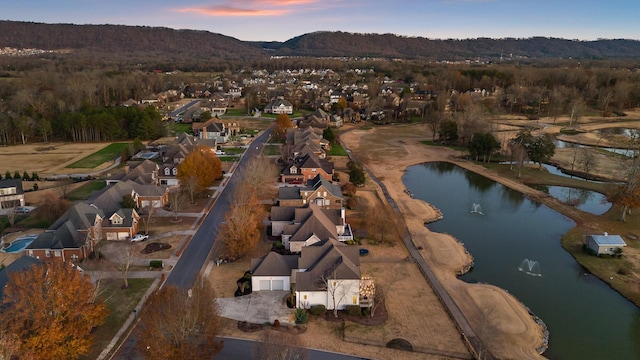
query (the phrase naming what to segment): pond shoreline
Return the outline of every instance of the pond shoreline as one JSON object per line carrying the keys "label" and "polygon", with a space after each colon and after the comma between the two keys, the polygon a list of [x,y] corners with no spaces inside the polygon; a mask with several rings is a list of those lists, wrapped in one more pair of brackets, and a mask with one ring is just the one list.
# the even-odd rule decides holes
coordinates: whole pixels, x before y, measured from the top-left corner
{"label": "pond shoreline", "polygon": [[[482,297],[486,291],[480,289],[484,284],[468,284],[457,278],[456,273],[462,271],[470,262],[471,257],[462,244],[449,235],[430,232],[424,224],[441,216],[437,209],[421,200],[415,199],[405,192],[402,183],[402,176],[408,167],[417,164],[440,161],[450,163],[488,178],[520,193],[531,200],[544,205],[557,212],[573,220],[576,224],[574,229],[583,227],[587,224],[596,224],[592,228],[600,222],[598,216],[586,213],[563,203],[550,195],[534,189],[523,183],[503,176],[479,163],[472,162],[462,158],[462,152],[444,147],[430,147],[421,143],[424,137],[417,130],[417,125],[388,128],[376,128],[368,130],[353,130],[343,134],[342,139],[361,162],[369,168],[386,186],[391,196],[399,205],[406,224],[416,245],[422,248],[421,252],[426,261],[433,267],[440,280],[460,305],[471,322],[482,322],[485,315],[474,303],[493,300]],[[494,341],[503,343],[491,352],[506,357],[531,357],[532,351],[538,353],[546,337],[525,305],[504,290],[492,287],[499,290],[512,307],[518,308],[517,314],[507,314],[506,318],[521,317],[520,310],[526,313],[528,318],[527,323],[537,330],[525,336],[521,335],[516,339],[510,334],[503,334]],[[459,247],[458,254],[460,261],[451,260],[446,263],[441,262],[444,256],[454,257],[452,249],[440,249],[446,241],[452,242],[447,247]],[[563,239],[562,245],[581,266],[586,267],[565,244]],[[632,300],[622,292],[612,287],[627,299]],[[376,144],[376,147],[367,148],[368,144]],[[418,230],[416,223],[425,230]],[[531,341],[531,336],[536,337],[535,341]],[[512,342],[504,346],[506,340]]]}

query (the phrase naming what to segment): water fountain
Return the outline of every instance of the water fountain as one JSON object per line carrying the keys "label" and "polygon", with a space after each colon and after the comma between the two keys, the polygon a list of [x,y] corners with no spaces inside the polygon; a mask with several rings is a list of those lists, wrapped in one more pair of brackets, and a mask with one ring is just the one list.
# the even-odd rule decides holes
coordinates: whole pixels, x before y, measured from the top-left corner
{"label": "water fountain", "polygon": [[473,203],[471,213],[476,213],[482,215],[484,215],[484,212],[483,214],[482,209],[479,203]]}
{"label": "water fountain", "polygon": [[518,270],[527,273],[528,275],[535,276],[541,276],[540,266],[538,262],[533,260],[525,259],[524,259],[518,268]]}

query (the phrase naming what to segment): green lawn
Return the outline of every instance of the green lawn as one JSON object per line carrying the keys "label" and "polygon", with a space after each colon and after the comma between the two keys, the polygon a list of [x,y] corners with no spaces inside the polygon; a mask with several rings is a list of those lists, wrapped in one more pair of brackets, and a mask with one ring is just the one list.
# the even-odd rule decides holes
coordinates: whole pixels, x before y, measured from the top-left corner
{"label": "green lawn", "polygon": [[79,188],[69,194],[68,198],[73,201],[84,200],[88,200],[91,194],[95,191],[103,189],[106,185],[106,182],[103,180],[92,180],[87,182]]}
{"label": "green lawn", "polygon": [[174,123],[172,126],[176,136],[182,133],[192,134],[192,129],[191,124],[179,123]]}
{"label": "green lawn", "polygon": [[[310,113],[310,111],[306,110],[297,110],[292,113],[294,114],[287,114],[290,118],[294,118],[301,117]],[[269,114],[262,113],[261,117],[273,118],[273,119],[277,118],[278,114],[273,114],[267,113]]]}
{"label": "green lawn", "polygon": [[332,144],[329,153],[330,156],[348,156],[348,154],[344,148],[339,144]]}
{"label": "green lawn", "polygon": [[233,162],[239,160],[239,157],[235,156],[218,156],[219,159],[223,162]]}
{"label": "green lawn", "polygon": [[268,156],[277,155],[281,155],[282,149],[282,147],[278,145],[264,145],[263,148],[263,154]]}
{"label": "green lawn", "polygon": [[97,328],[93,334],[94,338],[94,342],[93,351],[80,359],[96,359],[100,353],[109,343],[130,315],[152,283],[154,279],[129,279],[129,288],[122,290],[123,281],[119,279],[111,279],[109,280],[104,280],[101,286],[104,286],[104,291],[101,295],[101,299],[105,299],[109,314],[104,324]]}
{"label": "green lawn", "polygon": [[235,155],[244,153],[245,149],[246,148],[238,147],[232,147],[228,148],[224,147],[226,148],[219,148],[222,150],[228,155]]}
{"label": "green lawn", "polygon": [[129,143],[112,143],[106,147],[78,161],[67,166],[67,168],[74,168],[91,169],[96,167],[104,163],[115,159],[122,153],[122,149],[129,145]]}
{"label": "green lawn", "polygon": [[226,112],[225,112],[224,116],[252,116],[248,114],[247,115],[245,109],[235,108],[227,108]]}

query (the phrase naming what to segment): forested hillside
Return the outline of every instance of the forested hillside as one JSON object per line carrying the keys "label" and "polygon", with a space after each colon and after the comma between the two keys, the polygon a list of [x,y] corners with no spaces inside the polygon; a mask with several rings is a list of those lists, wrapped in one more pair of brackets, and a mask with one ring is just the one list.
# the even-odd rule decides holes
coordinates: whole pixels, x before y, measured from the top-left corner
{"label": "forested hillside", "polygon": [[508,38],[502,39],[479,38],[459,40],[455,39],[437,40],[420,37],[406,37],[389,34],[358,34],[342,32],[319,32],[302,35],[283,42],[244,42],[231,37],[205,31],[183,30],[155,27],[108,25],[47,24],[26,22],[0,21],[0,47],[33,48],[50,50],[71,49],[84,53],[103,54],[108,53],[112,56],[154,57],[162,61],[184,61],[186,57],[191,60],[230,59],[255,60],[273,55],[285,56],[340,57],[387,57],[448,60],[475,59],[568,58],[602,59],[607,58],[631,58],[640,57],[640,41],[620,39],[585,41],[538,37],[523,39]]}
{"label": "forested hillside", "polygon": [[142,55],[150,57],[159,56],[165,59],[175,57],[207,58],[211,57],[232,59],[259,56],[262,52],[259,48],[230,37],[205,31],[185,30],[176,30],[167,28],[112,25],[93,25],[49,24],[25,22],[0,21],[0,47],[31,48],[50,50],[70,49],[103,54],[108,53],[112,55]]}
{"label": "forested hillside", "polygon": [[585,58],[636,57],[640,56],[640,41],[619,39],[611,40],[583,41],[538,37],[523,39],[508,38],[504,39],[483,38],[458,40],[454,39],[442,40],[434,40],[418,37],[403,37],[391,34],[357,34],[342,32],[317,32],[296,37],[283,43],[264,43],[263,47],[274,49],[276,54],[285,55],[310,56],[357,56],[415,58],[459,59],[480,57],[493,59],[518,57],[537,58]]}

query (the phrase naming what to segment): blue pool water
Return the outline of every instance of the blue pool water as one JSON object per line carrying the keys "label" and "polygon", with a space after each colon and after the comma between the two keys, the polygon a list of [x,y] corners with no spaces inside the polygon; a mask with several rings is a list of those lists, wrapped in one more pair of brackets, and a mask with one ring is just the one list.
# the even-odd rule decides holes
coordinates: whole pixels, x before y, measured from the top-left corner
{"label": "blue pool water", "polygon": [[4,252],[9,253],[13,253],[22,251],[34,241],[37,236],[38,235],[29,235],[17,239],[13,241],[10,245],[10,246],[3,250]]}

